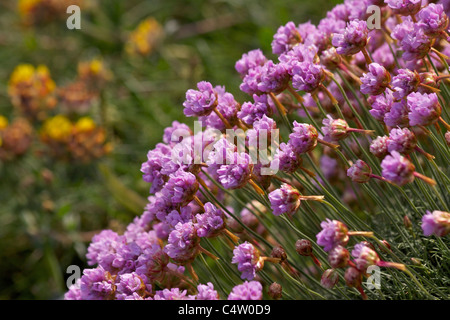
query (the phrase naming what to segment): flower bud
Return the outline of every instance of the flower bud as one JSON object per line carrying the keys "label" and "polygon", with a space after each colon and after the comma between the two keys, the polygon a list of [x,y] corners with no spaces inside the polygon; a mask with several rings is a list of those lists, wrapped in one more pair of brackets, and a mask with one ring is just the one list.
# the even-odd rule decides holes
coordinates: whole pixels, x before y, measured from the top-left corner
{"label": "flower bud", "polygon": [[283,261],[287,260],[287,255],[284,248],[280,245],[278,245],[274,247],[271,254],[271,257],[276,258],[282,259],[280,260]]}
{"label": "flower bud", "polygon": [[349,251],[345,248],[339,245],[338,245],[329,252],[328,259],[329,262],[331,267],[335,269],[339,268],[343,268],[347,266],[348,262],[350,259],[350,255]]}
{"label": "flower bud", "polygon": [[372,170],[368,164],[361,160],[357,160],[356,163],[351,166],[347,171],[347,176],[350,177],[353,182],[361,183],[365,183],[369,181],[370,179],[370,175],[372,174]]}
{"label": "flower bud", "polygon": [[379,246],[381,250],[385,252],[392,251],[391,246],[386,240],[381,240],[381,241],[388,250],[387,250],[382,246],[381,245]]}
{"label": "flower bud", "polygon": [[353,250],[352,251],[352,255],[355,259],[354,258],[354,262],[356,266],[359,270],[364,272],[369,266],[376,265],[380,260],[375,250],[368,246],[364,243],[360,243],[356,245],[355,245]]}
{"label": "flower bud", "polygon": [[268,290],[268,294],[272,299],[277,300],[281,298],[282,296],[282,286],[279,284],[275,282],[270,285]]}
{"label": "flower bud", "polygon": [[435,73],[431,72],[425,72],[419,74],[420,78],[420,83],[427,86],[431,88],[428,88],[423,86],[419,86],[418,91],[421,93],[433,93],[435,92],[432,88],[438,89],[439,89],[439,82],[436,80],[438,79]]}
{"label": "flower bud", "polygon": [[321,52],[320,59],[321,63],[328,69],[332,70],[337,68],[338,65],[342,62],[342,58],[341,57],[337,52],[335,47],[331,47],[328,49]]}
{"label": "flower bud", "polygon": [[412,226],[411,220],[410,220],[408,216],[405,215],[403,219],[403,222],[406,229],[410,229]]}
{"label": "flower bud", "polygon": [[326,140],[329,141],[336,141],[344,139],[348,136],[349,132],[349,126],[347,122],[345,120],[341,119],[333,119],[329,114],[323,121],[323,123],[324,127],[322,127],[322,131]]}
{"label": "flower bud", "polygon": [[375,156],[378,158],[383,159],[388,153],[388,141],[390,140],[388,136],[379,136],[371,142],[370,148],[370,152]]}
{"label": "flower bud", "polygon": [[347,286],[352,287],[357,287],[361,286],[362,280],[362,273],[357,269],[353,267],[351,267],[347,269],[345,273],[344,278],[346,282]]}
{"label": "flower bud", "polygon": [[450,131],[447,131],[445,135],[445,139],[448,146],[450,147]]}
{"label": "flower bud", "polygon": [[298,239],[296,243],[296,249],[297,253],[303,256],[309,256],[312,254],[313,248],[312,250],[312,245],[310,241],[306,239]]}
{"label": "flower bud", "polygon": [[324,288],[331,289],[337,284],[339,280],[339,276],[338,272],[334,269],[326,269],[322,275],[321,280],[321,284]]}

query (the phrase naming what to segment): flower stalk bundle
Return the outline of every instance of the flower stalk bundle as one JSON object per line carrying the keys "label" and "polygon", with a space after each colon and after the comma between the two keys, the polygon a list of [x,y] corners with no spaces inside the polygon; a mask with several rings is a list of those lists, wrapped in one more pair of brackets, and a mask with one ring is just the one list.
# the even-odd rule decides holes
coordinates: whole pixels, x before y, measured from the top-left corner
{"label": "flower stalk bundle", "polygon": [[[245,53],[234,66],[241,79],[240,90],[248,95],[248,102],[239,102],[223,87],[202,81],[185,93],[184,116],[197,118],[203,130],[191,130],[188,125],[175,121],[164,132],[163,141],[150,150],[141,168],[144,181],[151,183],[148,204],[121,235],[108,229],[95,236],[89,246],[87,257],[90,267],[66,294],[65,299],[242,299],[448,299],[448,275],[442,270],[449,266],[450,201],[449,150],[450,89],[445,79],[450,78],[447,5],[417,0],[358,1],[346,0],[327,13],[317,26],[307,22],[296,26],[292,21],[279,28],[272,39],[272,60],[259,49]],[[369,30],[367,7],[373,4],[382,6],[382,28]],[[367,284],[373,267],[387,269],[381,276],[381,288],[374,290]],[[416,268],[412,261],[423,261],[424,268]]]}

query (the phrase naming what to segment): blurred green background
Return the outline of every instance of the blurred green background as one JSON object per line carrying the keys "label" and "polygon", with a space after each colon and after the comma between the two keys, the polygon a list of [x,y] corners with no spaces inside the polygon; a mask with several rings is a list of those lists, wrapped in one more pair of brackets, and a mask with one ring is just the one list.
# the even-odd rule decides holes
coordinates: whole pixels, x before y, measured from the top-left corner
{"label": "blurred green background", "polygon": [[[66,269],[71,263],[86,268],[85,251],[93,234],[106,227],[120,231],[141,211],[150,187],[141,180],[140,166],[146,159],[146,152],[160,142],[164,128],[177,119],[191,125],[192,119],[185,119],[182,112],[182,104],[186,90],[194,87],[199,80],[206,80],[215,85],[224,85],[240,102],[250,99],[239,91],[240,78],[234,68],[235,63],[244,53],[260,47],[268,57],[273,58],[270,43],[278,27],[292,20],[297,24],[309,21],[316,23],[339,1],[321,0],[274,1],[236,0],[223,1],[123,0],[82,1],[81,30],[67,30],[65,20],[69,15],[63,11],[61,19],[52,19],[43,24],[27,26],[18,9],[18,1],[7,0],[0,2],[0,115],[10,118],[14,116],[14,110],[7,92],[8,80],[15,67],[20,63],[45,64],[57,86],[63,86],[76,77],[78,61],[101,58],[114,76],[103,92],[107,124],[114,147],[112,154],[96,162],[86,165],[71,165],[54,161],[30,152],[16,161],[0,164],[0,299],[60,299],[66,290]],[[166,36],[149,56],[131,56],[123,49],[129,34],[144,18],[152,17],[161,24]],[[94,105],[89,115],[98,120],[102,112]],[[50,181],[44,177],[49,171],[54,178]],[[74,1],[64,1],[69,5]]]}

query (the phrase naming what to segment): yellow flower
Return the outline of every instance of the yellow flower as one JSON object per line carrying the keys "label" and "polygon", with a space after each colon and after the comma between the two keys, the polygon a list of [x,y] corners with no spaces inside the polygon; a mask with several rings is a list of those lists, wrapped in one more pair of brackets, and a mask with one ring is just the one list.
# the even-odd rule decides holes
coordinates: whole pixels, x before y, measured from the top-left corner
{"label": "yellow flower", "polygon": [[15,68],[10,77],[9,84],[10,88],[11,87],[18,85],[19,83],[23,83],[32,82],[34,78],[35,70],[34,66],[30,64],[20,64]]}
{"label": "yellow flower", "polygon": [[41,92],[49,93],[54,91],[56,87],[55,83],[51,78],[49,69],[45,66],[43,65],[39,65],[36,70],[35,76],[37,82],[37,86],[40,86]]}
{"label": "yellow flower", "polygon": [[58,115],[53,117],[46,120],[43,125],[42,129],[42,133],[44,136],[57,141],[67,141],[71,134],[73,126],[70,120],[66,117],[62,115]]}
{"label": "yellow flower", "polygon": [[51,79],[49,70],[45,65],[40,65],[36,68],[30,64],[20,64],[15,68],[10,77],[9,82],[9,93],[12,95],[20,91],[19,87],[33,87],[42,97],[54,91],[56,86],[54,81]]}
{"label": "yellow flower", "polygon": [[18,3],[18,9],[21,16],[26,16],[43,0],[20,0]]}
{"label": "yellow flower", "polygon": [[8,125],[9,123],[7,118],[3,116],[0,115],[0,130],[1,130],[5,129]]}
{"label": "yellow flower", "polygon": [[130,34],[129,39],[126,46],[126,51],[131,54],[136,54],[147,55],[151,53],[154,49],[161,38],[163,34],[163,30],[160,24],[153,18],[147,18],[141,22],[135,30]]}
{"label": "yellow flower", "polygon": [[76,122],[75,126],[75,130],[81,132],[89,131],[93,130],[96,126],[93,120],[89,117],[82,117]]}

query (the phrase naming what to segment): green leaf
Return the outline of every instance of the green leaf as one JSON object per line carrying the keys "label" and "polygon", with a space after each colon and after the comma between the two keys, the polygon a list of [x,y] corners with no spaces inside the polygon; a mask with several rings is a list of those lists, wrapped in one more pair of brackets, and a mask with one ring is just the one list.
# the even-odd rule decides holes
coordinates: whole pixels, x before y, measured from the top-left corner
{"label": "green leaf", "polygon": [[103,164],[99,164],[99,168],[106,182],[107,187],[113,196],[119,203],[132,212],[139,215],[143,212],[143,210],[147,203],[147,200],[123,184],[121,180]]}

